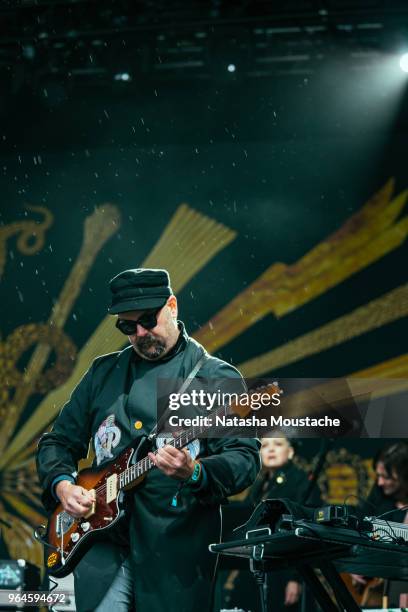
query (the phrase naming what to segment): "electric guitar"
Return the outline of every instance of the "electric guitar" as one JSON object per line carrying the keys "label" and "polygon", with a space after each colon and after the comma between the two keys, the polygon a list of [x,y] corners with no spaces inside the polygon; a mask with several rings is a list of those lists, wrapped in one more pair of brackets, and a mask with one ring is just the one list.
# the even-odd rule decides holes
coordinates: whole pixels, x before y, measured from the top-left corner
{"label": "electric guitar", "polygon": [[[81,471],[78,475],[76,484],[90,491],[95,499],[86,516],[79,518],[74,518],[59,504],[49,518],[48,527],[42,526],[36,530],[35,537],[44,544],[45,565],[49,575],[61,578],[72,572],[75,566],[97,538],[103,538],[104,534],[115,526],[124,515],[124,500],[125,492],[138,486],[154,466],[148,455],[137,461],[132,461],[136,452],[134,447],[130,446],[111,462],[105,465],[102,469],[88,468]],[[178,449],[182,449],[210,428],[203,426],[197,426],[184,430],[167,443]],[[238,402],[227,406],[223,406],[211,412],[211,415],[220,416],[233,413],[241,417],[248,415],[251,409],[247,402],[243,404]],[[270,395],[282,393],[275,383],[254,390],[248,394],[263,393]]]}

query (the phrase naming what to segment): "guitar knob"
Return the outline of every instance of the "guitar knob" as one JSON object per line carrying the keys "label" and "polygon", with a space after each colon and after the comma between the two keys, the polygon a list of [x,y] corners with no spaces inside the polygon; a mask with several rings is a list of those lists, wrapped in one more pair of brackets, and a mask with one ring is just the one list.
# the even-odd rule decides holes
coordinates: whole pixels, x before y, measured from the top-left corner
{"label": "guitar knob", "polygon": [[80,525],[83,531],[86,532],[88,531],[90,527],[90,523],[88,522],[82,522],[84,523],[80,523],[82,524]]}
{"label": "guitar knob", "polygon": [[79,539],[80,535],[76,532],[71,534],[71,538],[72,542],[76,543]]}

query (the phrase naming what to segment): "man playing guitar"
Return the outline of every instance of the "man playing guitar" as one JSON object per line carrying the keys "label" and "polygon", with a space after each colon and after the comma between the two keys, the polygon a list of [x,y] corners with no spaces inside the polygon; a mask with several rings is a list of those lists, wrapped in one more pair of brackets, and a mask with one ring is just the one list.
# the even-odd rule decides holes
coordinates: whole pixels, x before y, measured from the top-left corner
{"label": "man playing guitar", "polygon": [[[148,449],[146,459],[155,467],[137,488],[127,493],[131,506],[127,519],[92,545],[76,566],[74,572],[77,612],[127,612],[133,610],[140,612],[192,612],[209,609],[215,560],[208,550],[208,544],[219,539],[221,501],[253,484],[260,467],[259,442],[254,439],[225,437],[195,440],[182,450],[167,442]],[[52,512],[59,502],[63,506],[55,533],[70,533],[72,522],[79,518],[83,531],[90,528],[90,519],[86,518],[95,504],[95,492],[75,483],[78,461],[87,455],[90,439],[95,453],[94,466],[99,468],[114,461],[132,444],[136,447],[140,440],[148,440],[157,420],[157,382],[160,378],[175,381],[191,378],[192,372],[214,392],[216,381],[237,385],[244,391],[244,384],[237,370],[230,365],[206,353],[201,345],[188,336],[182,323],[177,320],[177,301],[171,289],[168,273],[164,270],[134,269],[119,273],[110,283],[112,298],[109,314],[117,315],[116,327],[129,338],[130,346],[122,351],[98,357],[85,374],[55,422],[51,432],[44,434],[39,443],[37,462],[45,507]],[[48,552],[48,566],[51,570],[59,554],[56,547],[54,552]],[[71,533],[71,539],[80,537],[78,533]]]}

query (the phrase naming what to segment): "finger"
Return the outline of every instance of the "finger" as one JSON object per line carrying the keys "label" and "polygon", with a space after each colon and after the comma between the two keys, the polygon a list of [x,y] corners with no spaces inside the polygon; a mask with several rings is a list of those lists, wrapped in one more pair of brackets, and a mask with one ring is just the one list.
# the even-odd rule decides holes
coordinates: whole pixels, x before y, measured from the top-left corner
{"label": "finger", "polygon": [[88,505],[88,506],[92,504],[95,501],[93,497],[87,494],[82,495],[82,494],[78,496],[75,496],[75,499],[78,503]]}
{"label": "finger", "polygon": [[83,512],[83,511],[87,512],[90,508],[92,504],[90,504],[87,502],[77,502],[76,504],[79,510]]}
{"label": "finger", "polygon": [[150,452],[149,455],[149,456],[154,464],[155,465],[158,467],[163,461],[163,456],[160,452],[161,449],[154,453]]}
{"label": "finger", "polygon": [[78,500],[80,502],[84,502],[82,501],[88,500],[92,501],[93,500],[93,496],[90,492],[85,489],[80,488],[82,489],[78,489],[71,494],[71,496]]}
{"label": "finger", "polygon": [[169,444],[167,444],[159,448],[157,452],[161,452],[165,451],[165,452],[170,454],[175,457],[179,456],[184,453],[189,451],[187,447],[183,447],[182,449],[179,449]]}
{"label": "finger", "polygon": [[183,464],[185,456],[181,453],[176,456],[168,452],[163,448],[158,451],[156,458],[156,465],[161,466],[166,466],[174,468],[180,467]]}
{"label": "finger", "polygon": [[167,462],[161,457],[157,454],[149,453],[149,456],[155,466],[162,471],[166,473],[167,473],[168,467]]}
{"label": "finger", "polygon": [[176,457],[180,456],[182,452],[186,450],[186,449],[179,450],[174,447],[170,445],[166,445],[159,450],[164,451],[169,454],[175,457]]}
{"label": "finger", "polygon": [[168,451],[167,449],[172,447],[163,447],[158,453],[159,456],[165,460],[167,464],[177,468],[183,466],[187,463],[187,455],[183,452],[176,449],[172,449],[173,452]]}
{"label": "finger", "polygon": [[157,456],[156,459],[156,466],[167,474],[177,469],[177,465],[175,465],[172,459],[168,460],[169,459],[165,456]]}
{"label": "finger", "polygon": [[74,495],[70,498],[73,500],[78,504],[88,508],[93,504],[93,500],[91,498],[80,495]]}
{"label": "finger", "polygon": [[87,488],[80,487],[80,491],[82,496],[86,497],[88,499],[92,499],[90,500],[94,501],[96,497],[96,493],[94,489],[90,490],[86,489]]}
{"label": "finger", "polygon": [[88,509],[90,509],[76,502],[71,500],[67,505],[67,510],[70,514],[74,514],[79,517],[82,516],[87,513]]}

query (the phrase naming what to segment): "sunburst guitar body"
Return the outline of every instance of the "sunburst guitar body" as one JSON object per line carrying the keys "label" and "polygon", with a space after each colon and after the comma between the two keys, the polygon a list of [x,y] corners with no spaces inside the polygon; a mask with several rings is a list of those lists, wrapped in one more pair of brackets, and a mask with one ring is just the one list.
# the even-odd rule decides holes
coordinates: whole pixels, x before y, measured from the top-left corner
{"label": "sunburst guitar body", "polygon": [[[130,463],[135,452],[134,448],[128,448],[111,463],[101,470],[90,468],[81,471],[77,478],[76,484],[90,491],[94,497],[94,502],[87,515],[79,519],[73,517],[64,510],[60,503],[51,516],[48,524],[45,549],[45,565],[50,576],[63,577],[70,573],[78,562],[97,538],[103,538],[105,533],[118,523],[124,512],[124,492],[127,488],[120,475],[129,473],[131,469]],[[133,481],[129,487],[137,486],[144,478],[145,474]]]}
{"label": "sunburst guitar body", "polygon": [[[43,543],[45,552],[45,565],[50,576],[63,577],[72,572],[78,562],[96,539],[103,539],[106,533],[120,521],[125,512],[124,504],[126,491],[139,485],[149,470],[156,467],[148,455],[135,462],[135,456],[145,452],[146,440],[142,438],[137,450],[132,446],[126,449],[110,463],[101,469],[89,468],[81,471],[77,477],[76,484],[91,492],[95,500],[86,516],[79,519],[73,517],[63,509],[62,504],[58,505],[50,517],[47,528],[43,527],[41,535],[37,532],[37,538]],[[204,425],[185,430],[167,443],[181,450],[209,428]],[[227,406],[223,406],[216,410],[215,414],[237,414],[244,417],[251,410],[247,403],[238,402]],[[252,392],[261,392],[273,396],[282,392],[276,384],[269,384]]]}

